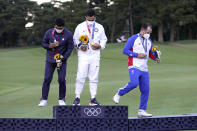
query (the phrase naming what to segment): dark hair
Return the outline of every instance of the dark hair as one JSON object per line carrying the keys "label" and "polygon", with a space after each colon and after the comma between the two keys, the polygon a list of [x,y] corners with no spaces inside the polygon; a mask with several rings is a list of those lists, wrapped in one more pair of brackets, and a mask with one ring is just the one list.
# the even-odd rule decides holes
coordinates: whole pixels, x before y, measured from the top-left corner
{"label": "dark hair", "polygon": [[57,18],[55,21],[54,25],[61,26],[65,26],[65,22],[64,19],[60,18]]}
{"label": "dark hair", "polygon": [[149,23],[145,23],[141,25],[141,29],[145,29],[145,30],[149,27],[153,28],[151,27],[153,26]]}
{"label": "dark hair", "polygon": [[91,9],[88,9],[86,12],[86,16],[91,16],[89,17],[94,16],[96,15],[95,10]]}

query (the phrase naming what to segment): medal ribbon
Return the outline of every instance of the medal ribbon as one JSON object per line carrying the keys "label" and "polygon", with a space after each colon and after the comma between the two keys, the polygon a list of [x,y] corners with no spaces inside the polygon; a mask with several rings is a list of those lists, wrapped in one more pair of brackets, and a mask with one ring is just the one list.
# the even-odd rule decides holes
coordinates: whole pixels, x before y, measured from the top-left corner
{"label": "medal ribbon", "polygon": [[89,34],[91,36],[91,40],[95,39],[94,38],[95,27],[95,23],[93,24],[92,33],[91,32],[90,27],[87,22],[86,20],[86,22]]}
{"label": "medal ribbon", "polygon": [[145,53],[147,53],[147,39],[143,40],[141,36],[140,35],[139,33],[140,39],[144,49]]}
{"label": "medal ribbon", "polygon": [[[57,34],[57,39],[54,37],[55,33],[55,29],[54,29],[51,35],[51,38],[53,38],[55,43],[55,41],[59,41],[59,36]],[[56,55],[58,52],[58,47],[56,47]]]}

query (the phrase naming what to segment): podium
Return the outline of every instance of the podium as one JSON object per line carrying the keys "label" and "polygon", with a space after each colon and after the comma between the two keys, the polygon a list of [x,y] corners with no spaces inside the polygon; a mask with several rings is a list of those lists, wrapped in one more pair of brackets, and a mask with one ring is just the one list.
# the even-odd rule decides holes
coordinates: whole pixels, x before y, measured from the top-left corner
{"label": "podium", "polygon": [[193,130],[197,129],[197,114],[173,115],[175,116],[156,116],[148,118],[144,118],[130,117],[128,119],[128,106],[53,106],[53,118],[0,118],[0,131],[157,131],[189,130]]}
{"label": "podium", "polygon": [[57,131],[128,131],[128,107],[126,106],[54,106],[53,109],[53,118],[57,120]]}
{"label": "podium", "polygon": [[42,118],[0,118],[0,131],[56,131],[56,119],[44,118],[40,119]]}

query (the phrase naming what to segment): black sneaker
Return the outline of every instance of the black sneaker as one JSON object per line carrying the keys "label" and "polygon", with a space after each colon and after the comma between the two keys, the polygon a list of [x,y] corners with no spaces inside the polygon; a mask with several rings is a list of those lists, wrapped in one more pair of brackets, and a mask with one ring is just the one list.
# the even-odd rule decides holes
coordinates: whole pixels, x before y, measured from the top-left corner
{"label": "black sneaker", "polygon": [[77,97],[77,99],[76,97],[73,103],[73,105],[80,105],[80,98]]}
{"label": "black sneaker", "polygon": [[95,99],[97,98],[93,98],[92,100],[91,98],[89,105],[92,106],[100,105],[100,103]]}

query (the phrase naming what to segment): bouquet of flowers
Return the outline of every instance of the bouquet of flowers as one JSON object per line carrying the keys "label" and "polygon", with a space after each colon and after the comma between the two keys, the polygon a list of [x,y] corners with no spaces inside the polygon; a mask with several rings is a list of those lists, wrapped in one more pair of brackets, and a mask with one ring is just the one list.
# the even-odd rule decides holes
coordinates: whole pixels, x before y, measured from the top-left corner
{"label": "bouquet of flowers", "polygon": [[89,37],[86,35],[82,35],[81,34],[80,39],[82,46],[88,46],[89,41]]}
{"label": "bouquet of flowers", "polygon": [[63,56],[57,53],[54,57],[54,60],[56,60],[57,68],[59,70],[62,64],[62,62]]}
{"label": "bouquet of flowers", "polygon": [[161,53],[161,52],[158,46],[153,46],[152,51],[155,53],[156,57],[156,58],[160,59]]}

